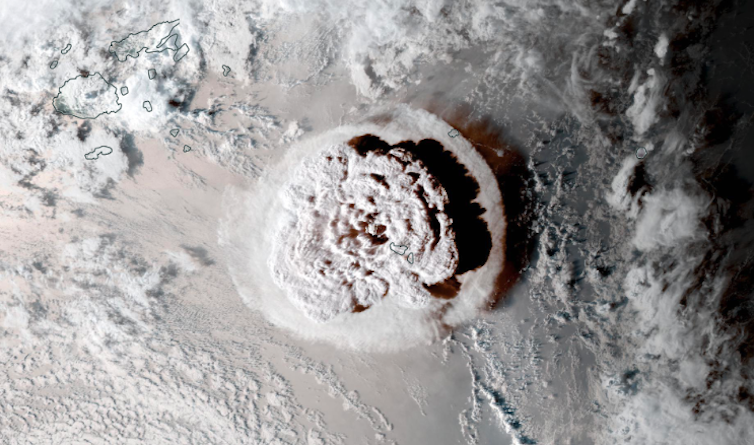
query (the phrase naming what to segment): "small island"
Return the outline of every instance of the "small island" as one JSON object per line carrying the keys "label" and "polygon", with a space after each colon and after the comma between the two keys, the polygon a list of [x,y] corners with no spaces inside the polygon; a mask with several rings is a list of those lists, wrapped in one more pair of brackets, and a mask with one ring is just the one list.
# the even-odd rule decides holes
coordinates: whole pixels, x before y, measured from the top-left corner
{"label": "small island", "polygon": [[101,146],[94,149],[90,152],[85,154],[85,159],[90,160],[97,160],[101,154],[104,156],[110,154],[114,151],[111,147],[105,146]]}
{"label": "small island", "polygon": [[190,50],[187,44],[184,43],[184,44],[177,49],[172,59],[176,62],[178,62],[188,54]]}

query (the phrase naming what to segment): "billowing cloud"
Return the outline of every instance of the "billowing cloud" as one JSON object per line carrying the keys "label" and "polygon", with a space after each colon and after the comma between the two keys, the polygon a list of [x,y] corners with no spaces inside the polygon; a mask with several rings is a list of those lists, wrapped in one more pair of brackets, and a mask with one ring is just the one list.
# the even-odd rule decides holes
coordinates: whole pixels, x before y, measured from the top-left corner
{"label": "billowing cloud", "polygon": [[[436,339],[449,327],[477,315],[494,291],[496,279],[502,269],[505,221],[498,187],[489,167],[464,138],[447,136],[452,127],[433,115],[401,106],[380,124],[370,123],[340,128],[289,148],[287,156],[248,193],[230,189],[226,194],[226,218],[219,236],[232,258],[231,271],[247,305],[264,313],[272,321],[305,337],[331,341],[341,346],[374,349],[398,349]],[[481,240],[477,246],[457,243],[457,239]],[[391,249],[390,244],[408,246],[403,255]],[[482,238],[468,237],[468,232],[482,232]]]}

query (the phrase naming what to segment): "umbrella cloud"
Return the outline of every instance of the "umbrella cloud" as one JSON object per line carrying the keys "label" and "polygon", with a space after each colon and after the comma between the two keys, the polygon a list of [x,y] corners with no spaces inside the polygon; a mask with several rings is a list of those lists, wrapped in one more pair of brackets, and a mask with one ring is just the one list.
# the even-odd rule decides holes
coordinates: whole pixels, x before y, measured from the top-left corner
{"label": "umbrella cloud", "polygon": [[[275,281],[287,294],[294,304],[316,321],[326,321],[344,312],[362,311],[380,302],[382,298],[394,298],[400,305],[411,308],[426,306],[432,297],[424,285],[434,285],[451,277],[459,261],[450,219],[444,212],[448,199],[443,187],[410,152],[401,148],[392,148],[385,153],[373,152],[361,153],[347,143],[323,150],[318,156],[305,160],[285,190],[283,205],[286,209],[277,234],[271,264]],[[386,248],[391,240],[407,244],[422,252],[412,268]]]}
{"label": "umbrella cloud", "polygon": [[[259,185],[270,192],[245,194],[230,190],[226,197],[227,220],[220,236],[241,265],[231,269],[248,305],[263,312],[269,319],[306,337],[326,339],[350,347],[396,349],[435,339],[448,327],[477,315],[493,293],[496,279],[502,270],[505,221],[498,187],[479,187],[479,183],[495,184],[496,179],[480,155],[462,137],[449,138],[447,124],[427,112],[401,108],[393,113],[388,123],[343,127],[291,148],[290,153]],[[405,339],[397,344],[387,341],[387,337]]]}

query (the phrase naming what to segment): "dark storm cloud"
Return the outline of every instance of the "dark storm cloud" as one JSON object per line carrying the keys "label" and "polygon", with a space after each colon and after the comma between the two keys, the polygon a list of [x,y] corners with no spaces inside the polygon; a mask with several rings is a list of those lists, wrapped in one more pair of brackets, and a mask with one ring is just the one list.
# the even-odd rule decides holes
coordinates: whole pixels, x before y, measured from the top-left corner
{"label": "dark storm cloud", "polygon": [[168,104],[171,109],[176,109],[182,113],[188,113],[190,110],[190,106],[193,99],[196,93],[196,89],[182,88],[175,94],[174,94],[172,98],[168,100]]}
{"label": "dark storm cloud", "polygon": [[[651,192],[652,188],[650,180],[644,164],[640,162],[634,169],[629,179],[627,189],[632,196],[636,196],[639,192],[646,193]],[[639,203],[641,206],[641,199]]]}
{"label": "dark storm cloud", "polygon": [[[55,191],[38,186],[33,181],[36,175],[37,175],[46,169],[47,165],[44,159],[40,157],[36,150],[30,148],[25,151],[25,159],[28,165],[34,168],[33,170],[24,175],[17,183],[20,187],[26,188],[31,191],[38,192],[41,196],[42,204],[48,207],[55,207],[57,202],[58,195]],[[18,174],[23,173],[17,169],[12,167],[11,169]]]}
{"label": "dark storm cloud", "polygon": [[14,91],[6,88],[5,93],[3,97],[7,100],[9,101],[12,106],[17,107],[20,105],[20,101],[18,98],[18,94]]}
{"label": "dark storm cloud", "polygon": [[618,384],[618,390],[625,395],[635,395],[638,393],[640,384],[640,371],[635,368],[624,371],[621,375]]}
{"label": "dark storm cloud", "polygon": [[80,141],[85,142],[87,138],[91,132],[92,128],[92,126],[89,120],[85,120],[82,124],[78,126],[77,132],[77,136]]}
{"label": "dark storm cloud", "polygon": [[47,272],[47,269],[44,264],[40,261],[36,261],[32,263],[33,268],[44,274]]}
{"label": "dark storm cloud", "polygon": [[127,172],[130,177],[134,177],[134,175],[143,164],[143,155],[136,145],[133,135],[129,133],[125,133],[121,139],[119,146],[122,152],[127,156],[128,168]]}
{"label": "dark storm cloud", "polygon": [[[216,118],[218,114],[225,111],[222,106],[217,104],[213,104],[210,109],[198,108],[193,109],[191,112],[194,116],[198,116],[200,114],[204,113],[210,117],[212,125],[216,125]],[[211,132],[217,132],[216,130],[208,129]]]}
{"label": "dark storm cloud", "polygon": [[47,307],[41,302],[38,298],[36,301],[32,302],[29,306],[29,311],[31,314],[32,319],[37,320],[45,319],[47,317],[48,313]]}
{"label": "dark storm cloud", "polygon": [[166,266],[162,266],[159,273],[160,275],[160,279],[159,283],[152,288],[146,291],[147,295],[154,298],[162,298],[168,294],[164,288],[178,276],[178,268],[175,264],[171,263]]}
{"label": "dark storm cloud", "polygon": [[207,61],[203,50],[201,45],[196,42],[193,42],[193,48],[197,48],[199,56],[199,72],[203,78],[206,75],[208,67]]}
{"label": "dark storm cloud", "polygon": [[482,385],[489,395],[490,399],[489,404],[494,407],[505,417],[505,421],[512,429],[511,435],[515,437],[521,445],[536,445],[538,442],[534,439],[524,434],[521,430],[522,425],[521,421],[518,417],[516,410],[509,402],[500,390]]}
{"label": "dark storm cloud", "polygon": [[254,69],[259,51],[259,42],[266,39],[264,32],[261,28],[257,26],[253,18],[247,16],[246,18],[249,31],[254,40],[249,46],[245,62],[245,66],[248,74],[252,79],[258,80],[258,70]]}
{"label": "dark storm cloud", "polygon": [[114,245],[115,241],[117,237],[114,233],[104,233],[99,236],[100,240],[100,249],[104,249],[105,247],[110,245]]}
{"label": "dark storm cloud", "polygon": [[120,308],[112,306],[107,308],[107,316],[109,320],[123,329],[128,335],[135,336],[139,334],[141,330],[134,320],[130,316],[124,315]]}
{"label": "dark storm cloud", "polygon": [[57,202],[57,194],[53,191],[49,190],[45,190],[43,194],[42,200],[43,204],[44,205],[48,207],[55,207]]}
{"label": "dark storm cloud", "polygon": [[30,114],[33,116],[37,116],[41,111],[44,107],[44,102],[40,102],[31,107]]}
{"label": "dark storm cloud", "polygon": [[106,184],[98,191],[92,194],[94,197],[102,199],[114,200],[115,198],[111,195],[111,190],[115,188],[116,184],[112,178],[107,178]]}
{"label": "dark storm cloud", "polygon": [[[182,78],[178,74],[179,64],[175,64],[170,67],[165,69],[163,75],[170,78],[174,84],[178,85],[177,91],[167,91],[164,83],[160,82],[157,85],[157,91],[165,96],[170,97],[167,104],[170,111],[176,109],[182,113],[187,113],[191,111],[190,106],[192,101],[195,96],[197,91],[195,87],[197,80],[189,82]],[[197,72],[200,82],[206,72],[206,62],[201,51],[198,52],[200,59],[199,67]]]}
{"label": "dark storm cloud", "polygon": [[60,133],[60,128],[62,125],[62,121],[58,115],[54,114],[47,121],[50,127],[47,133],[47,138],[52,138]]}
{"label": "dark storm cloud", "polygon": [[210,258],[207,251],[204,247],[198,246],[193,247],[185,245],[180,246],[191,256],[199,261],[202,265],[207,266],[215,265],[215,261]]}

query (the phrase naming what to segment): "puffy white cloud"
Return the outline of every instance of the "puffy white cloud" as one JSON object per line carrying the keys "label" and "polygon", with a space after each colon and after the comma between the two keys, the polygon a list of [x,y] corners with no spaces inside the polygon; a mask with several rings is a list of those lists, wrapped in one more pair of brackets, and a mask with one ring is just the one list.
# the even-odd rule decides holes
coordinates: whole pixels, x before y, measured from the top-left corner
{"label": "puffy white cloud", "polygon": [[632,243],[641,250],[649,250],[663,246],[673,246],[680,242],[697,239],[704,236],[702,229],[700,218],[705,213],[707,201],[701,196],[692,196],[680,189],[662,190],[643,196],[643,208],[636,224],[636,232]]}

